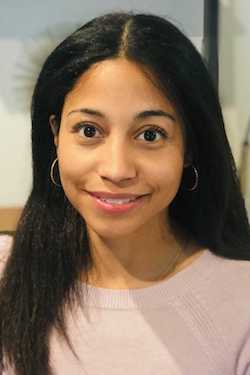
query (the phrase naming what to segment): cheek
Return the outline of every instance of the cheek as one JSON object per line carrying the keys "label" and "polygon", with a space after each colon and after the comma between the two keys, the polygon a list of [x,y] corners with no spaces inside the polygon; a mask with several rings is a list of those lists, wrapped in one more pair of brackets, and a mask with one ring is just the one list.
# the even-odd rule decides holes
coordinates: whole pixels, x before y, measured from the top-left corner
{"label": "cheek", "polygon": [[156,192],[159,192],[161,197],[166,197],[173,198],[176,194],[179,188],[181,181],[183,169],[183,156],[179,153],[170,153],[165,155],[165,157],[161,159],[163,161],[153,163],[147,170],[147,174],[149,177],[149,181],[151,181],[154,186]]}
{"label": "cheek", "polygon": [[58,150],[59,168],[61,181],[64,189],[72,189],[72,184],[75,185],[81,176],[85,175],[85,166],[83,162],[83,158],[81,157],[79,152],[75,149],[75,147],[70,144],[65,142],[61,142]]}

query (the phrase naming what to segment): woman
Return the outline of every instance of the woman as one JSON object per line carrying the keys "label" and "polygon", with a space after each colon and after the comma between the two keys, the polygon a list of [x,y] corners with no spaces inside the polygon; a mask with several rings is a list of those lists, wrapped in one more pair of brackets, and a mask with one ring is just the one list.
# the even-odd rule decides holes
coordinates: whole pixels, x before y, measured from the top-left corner
{"label": "woman", "polygon": [[188,39],[170,22],[156,15],[116,12],[97,17],[83,26],[67,38],[50,54],[42,68],[33,94],[32,113],[33,187],[24,209],[11,245],[2,249],[4,264],[0,288],[2,361],[5,374],[31,375],[60,374],[214,374],[250,374],[250,307],[248,295],[250,280],[250,229],[231,151],[225,132],[218,96],[201,57]]}

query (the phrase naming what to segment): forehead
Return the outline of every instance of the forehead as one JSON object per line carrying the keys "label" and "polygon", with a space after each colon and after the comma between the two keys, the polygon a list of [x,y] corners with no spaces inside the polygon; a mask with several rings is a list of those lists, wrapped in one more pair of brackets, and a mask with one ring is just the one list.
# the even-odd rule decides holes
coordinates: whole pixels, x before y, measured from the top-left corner
{"label": "forehead", "polygon": [[133,108],[137,105],[141,107],[145,105],[162,106],[169,109],[172,105],[169,100],[163,92],[157,85],[155,80],[150,72],[138,64],[127,60],[123,58],[117,58],[115,59],[105,60],[93,65],[84,73],[80,77],[77,81],[74,87],[68,94],[65,99],[65,107],[67,108],[81,103],[87,101],[94,104],[98,101],[104,105],[116,105],[116,110],[119,103],[119,108],[126,107],[128,111]]}

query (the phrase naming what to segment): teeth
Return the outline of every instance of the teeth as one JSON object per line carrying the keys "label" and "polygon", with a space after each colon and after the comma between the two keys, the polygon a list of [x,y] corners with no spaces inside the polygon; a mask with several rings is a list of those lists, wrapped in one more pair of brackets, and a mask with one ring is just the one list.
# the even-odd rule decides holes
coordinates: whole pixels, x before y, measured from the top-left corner
{"label": "teeth", "polygon": [[137,198],[133,199],[106,199],[100,198],[100,200],[101,200],[108,203],[115,204],[122,204],[130,202],[135,200]]}

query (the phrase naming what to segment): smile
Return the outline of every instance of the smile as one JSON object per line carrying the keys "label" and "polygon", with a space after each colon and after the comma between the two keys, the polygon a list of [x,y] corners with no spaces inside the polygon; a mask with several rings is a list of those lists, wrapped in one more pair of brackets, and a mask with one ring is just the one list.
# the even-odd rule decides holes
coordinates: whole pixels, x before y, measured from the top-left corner
{"label": "smile", "polygon": [[122,213],[127,212],[140,207],[144,204],[148,196],[143,196],[132,199],[123,199],[99,198],[90,194],[89,194],[93,200],[96,208],[103,211],[103,212],[112,213]]}

